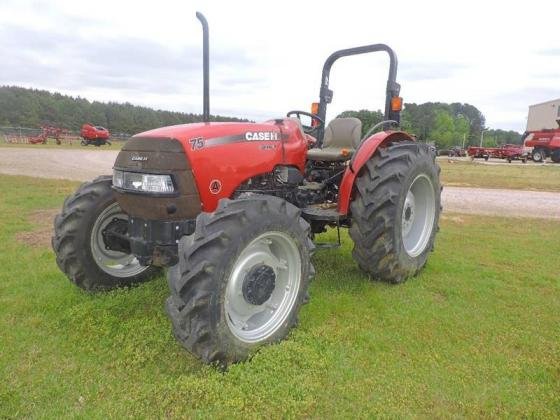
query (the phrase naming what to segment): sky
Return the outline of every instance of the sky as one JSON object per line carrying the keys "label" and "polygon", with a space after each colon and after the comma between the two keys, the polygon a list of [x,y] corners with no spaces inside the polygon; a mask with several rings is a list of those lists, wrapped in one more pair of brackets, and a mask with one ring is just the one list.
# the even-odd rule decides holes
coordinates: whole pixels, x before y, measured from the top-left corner
{"label": "sky", "polygon": [[[386,43],[396,51],[399,61],[398,78],[404,102],[468,102],[483,111],[488,127],[524,132],[526,124],[528,105],[560,98],[560,30],[558,26],[560,2],[537,0],[518,2],[472,0],[463,2],[427,0],[407,1],[266,1],[185,0],[133,1],[0,0],[0,85],[15,85],[49,90],[100,101],[128,102],[153,108],[194,113],[202,113],[202,47],[201,26],[195,16],[197,10],[205,14],[210,26],[210,113],[260,120],[280,117],[292,109],[310,110],[310,104],[318,99],[322,65],[327,56],[335,50],[374,43]],[[335,95],[327,113],[328,120],[344,110],[382,109],[388,68],[388,57],[382,53],[344,58],[334,64],[329,84]]]}

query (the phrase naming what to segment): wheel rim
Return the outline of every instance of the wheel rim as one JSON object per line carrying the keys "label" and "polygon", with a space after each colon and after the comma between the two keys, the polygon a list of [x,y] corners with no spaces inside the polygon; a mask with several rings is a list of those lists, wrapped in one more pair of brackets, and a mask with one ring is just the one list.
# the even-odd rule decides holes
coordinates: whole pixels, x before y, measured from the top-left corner
{"label": "wheel rim", "polygon": [[115,219],[128,220],[128,215],[122,211],[120,207],[116,202],[104,209],[98,217],[92,229],[91,238],[91,249],[94,260],[100,269],[109,275],[120,278],[125,278],[137,275],[148,269],[150,267],[141,265],[138,260],[134,255],[112,250],[106,249],[104,238],[102,233],[109,224]]}
{"label": "wheel rim", "polygon": [[257,237],[244,249],[236,260],[228,280],[224,306],[228,325],[232,333],[243,342],[254,343],[268,339],[281,327],[294,308],[300,288],[302,263],[299,249],[294,239],[285,233],[273,231],[265,233]]}
{"label": "wheel rim", "polygon": [[542,162],[543,158],[542,152],[538,151],[534,154],[536,155],[536,160],[540,162],[541,160]]}
{"label": "wheel rim", "polygon": [[424,252],[426,247],[429,242],[434,224],[435,218],[435,194],[433,185],[429,177],[424,174],[419,174],[411,184],[407,192],[405,201],[402,212],[402,223],[401,227],[403,244],[408,255],[412,257],[416,257]]}

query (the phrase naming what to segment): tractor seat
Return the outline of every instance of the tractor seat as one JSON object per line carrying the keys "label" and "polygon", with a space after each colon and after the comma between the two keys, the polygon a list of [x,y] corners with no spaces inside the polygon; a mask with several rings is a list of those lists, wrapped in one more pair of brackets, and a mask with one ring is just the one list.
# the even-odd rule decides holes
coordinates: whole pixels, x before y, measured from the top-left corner
{"label": "tractor seat", "polygon": [[342,161],[350,159],[358,146],[360,142],[362,125],[361,121],[357,118],[335,118],[327,126],[324,133],[323,148],[313,148],[308,151],[308,159],[315,161]]}

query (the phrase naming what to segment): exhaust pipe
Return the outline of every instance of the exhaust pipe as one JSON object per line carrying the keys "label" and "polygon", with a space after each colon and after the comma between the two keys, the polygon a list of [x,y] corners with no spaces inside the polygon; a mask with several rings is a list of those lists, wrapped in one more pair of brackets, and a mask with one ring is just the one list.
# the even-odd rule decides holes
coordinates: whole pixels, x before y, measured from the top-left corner
{"label": "exhaust pipe", "polygon": [[197,19],[201,22],[203,31],[203,122],[209,122],[210,113],[209,108],[209,40],[209,34],[208,23],[206,19],[202,13],[196,12]]}

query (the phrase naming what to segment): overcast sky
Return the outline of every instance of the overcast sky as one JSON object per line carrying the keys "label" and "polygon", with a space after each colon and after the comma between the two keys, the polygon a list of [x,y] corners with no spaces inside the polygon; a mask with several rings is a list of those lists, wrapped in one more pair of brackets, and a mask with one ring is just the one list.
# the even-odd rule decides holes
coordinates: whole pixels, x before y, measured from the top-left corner
{"label": "overcast sky", "polygon": [[[528,105],[560,97],[560,3],[556,1],[504,2],[494,1],[332,1],[184,1],[75,1],[52,0],[46,1],[0,0],[0,83],[45,89],[102,101],[124,101],[161,109],[200,113],[202,109],[201,30],[194,11],[201,10],[210,23],[211,67],[211,113],[262,120],[280,116],[293,109],[309,110],[310,103],[317,100],[322,62],[333,50],[378,42],[387,43],[396,51],[399,59],[398,79],[405,102],[469,102],[484,112],[489,127],[524,131]],[[335,93],[328,117],[347,109],[381,109],[383,105],[388,59],[379,53],[343,59],[333,65],[330,84]]]}

